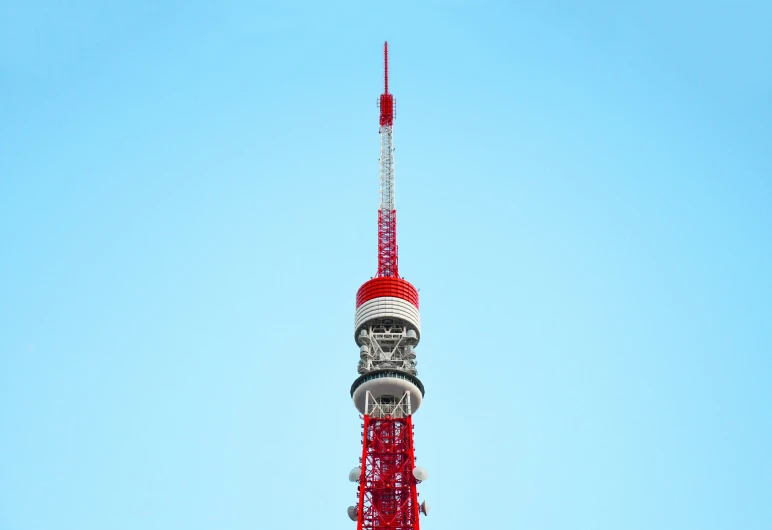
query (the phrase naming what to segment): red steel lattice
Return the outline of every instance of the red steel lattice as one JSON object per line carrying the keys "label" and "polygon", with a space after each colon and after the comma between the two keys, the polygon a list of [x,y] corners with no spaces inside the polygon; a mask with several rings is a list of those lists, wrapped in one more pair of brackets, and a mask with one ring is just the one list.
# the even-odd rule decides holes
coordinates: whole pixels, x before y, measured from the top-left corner
{"label": "red steel lattice", "polygon": [[365,415],[364,420],[362,463],[360,479],[357,530],[419,530],[419,509],[416,487],[417,482],[412,473],[415,465],[411,416],[403,418],[376,418]]}
{"label": "red steel lattice", "polygon": [[379,210],[378,215],[378,271],[377,276],[382,277],[398,277],[398,254],[396,234],[396,210],[387,211]]}

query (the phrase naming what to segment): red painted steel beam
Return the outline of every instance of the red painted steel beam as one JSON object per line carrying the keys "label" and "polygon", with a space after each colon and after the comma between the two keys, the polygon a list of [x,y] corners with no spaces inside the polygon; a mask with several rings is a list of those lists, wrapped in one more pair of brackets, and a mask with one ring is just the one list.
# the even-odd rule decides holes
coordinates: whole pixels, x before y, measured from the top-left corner
{"label": "red painted steel beam", "polygon": [[420,530],[419,512],[416,487],[417,482],[412,473],[415,466],[412,424],[411,417],[403,418],[372,418],[366,415],[363,437],[363,455],[360,478],[360,487],[357,524],[357,530]]}

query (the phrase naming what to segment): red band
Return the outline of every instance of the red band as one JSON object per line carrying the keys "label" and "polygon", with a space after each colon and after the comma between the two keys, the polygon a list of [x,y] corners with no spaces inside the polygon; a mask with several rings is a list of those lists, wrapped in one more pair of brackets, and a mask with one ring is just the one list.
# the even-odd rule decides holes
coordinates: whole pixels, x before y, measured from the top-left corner
{"label": "red band", "polygon": [[358,308],[364,303],[375,298],[384,297],[396,297],[407,301],[418,308],[419,304],[418,292],[414,286],[405,280],[397,277],[376,277],[363,284],[358,291],[356,297],[356,308]]}

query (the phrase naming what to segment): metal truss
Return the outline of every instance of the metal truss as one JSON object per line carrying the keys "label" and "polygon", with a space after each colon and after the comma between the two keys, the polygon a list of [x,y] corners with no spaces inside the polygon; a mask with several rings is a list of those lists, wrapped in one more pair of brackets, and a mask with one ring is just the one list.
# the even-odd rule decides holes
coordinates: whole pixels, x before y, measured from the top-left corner
{"label": "metal truss", "polygon": [[399,401],[377,400],[368,393],[368,407],[364,419],[362,463],[359,485],[359,500],[357,514],[357,530],[419,530],[419,508],[416,487],[417,481],[413,474],[415,462],[412,419],[408,392]]}
{"label": "metal truss", "polygon": [[395,369],[404,371],[417,376],[417,364],[414,346],[417,342],[415,332],[410,333],[403,325],[388,325],[376,323],[361,331],[359,338],[361,344],[360,351],[360,361],[358,367],[358,373],[363,374],[373,370],[384,369]]}
{"label": "metal truss", "polygon": [[369,390],[366,394],[365,415],[375,418],[383,418],[387,417],[404,418],[411,415],[411,411],[410,392],[405,392],[403,396],[398,400],[393,397],[387,397],[375,398]]}

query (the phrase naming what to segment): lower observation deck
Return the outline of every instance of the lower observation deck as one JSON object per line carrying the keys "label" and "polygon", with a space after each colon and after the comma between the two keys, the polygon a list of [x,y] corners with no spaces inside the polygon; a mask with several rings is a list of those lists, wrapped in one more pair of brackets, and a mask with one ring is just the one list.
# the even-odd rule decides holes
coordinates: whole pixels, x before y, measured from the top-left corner
{"label": "lower observation deck", "polygon": [[357,378],[351,386],[351,395],[357,409],[364,414],[366,397],[368,391],[377,400],[387,397],[401,397],[405,392],[409,392],[413,412],[417,411],[421,404],[425,391],[422,382],[415,376],[400,370],[383,369],[366,373]]}

